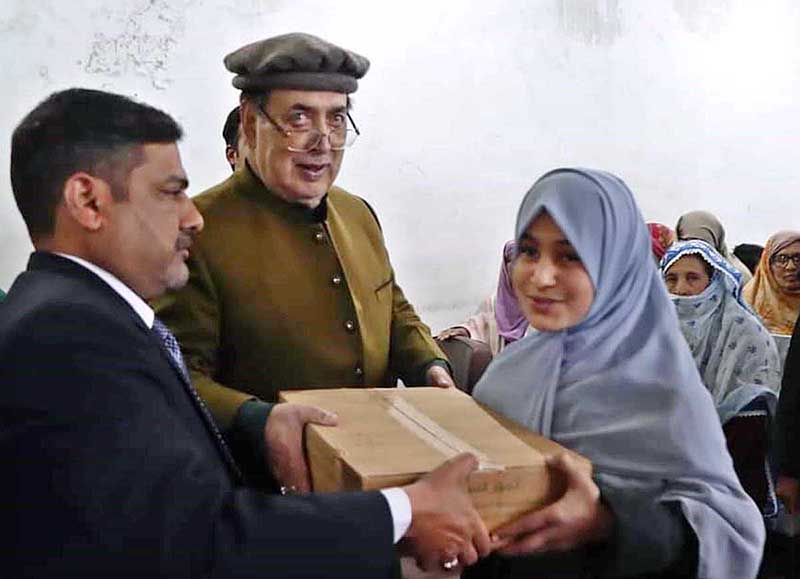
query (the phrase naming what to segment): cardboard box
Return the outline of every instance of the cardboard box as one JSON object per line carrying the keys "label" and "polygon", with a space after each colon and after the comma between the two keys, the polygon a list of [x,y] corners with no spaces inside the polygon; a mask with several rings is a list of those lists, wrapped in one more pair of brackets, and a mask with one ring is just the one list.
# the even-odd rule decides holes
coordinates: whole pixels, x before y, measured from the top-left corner
{"label": "cardboard box", "polygon": [[[315,491],[372,490],[408,484],[455,455],[468,451],[478,456],[480,467],[469,479],[469,489],[474,504],[490,531],[524,513],[552,502],[563,493],[564,483],[561,476],[546,468],[545,457],[565,451],[563,447],[523,428],[483,407],[466,394],[454,388],[415,387],[384,389],[331,389],[281,392],[281,400],[320,407],[339,414],[339,427],[308,426],[306,443]],[[588,460],[580,458],[590,468]]]}

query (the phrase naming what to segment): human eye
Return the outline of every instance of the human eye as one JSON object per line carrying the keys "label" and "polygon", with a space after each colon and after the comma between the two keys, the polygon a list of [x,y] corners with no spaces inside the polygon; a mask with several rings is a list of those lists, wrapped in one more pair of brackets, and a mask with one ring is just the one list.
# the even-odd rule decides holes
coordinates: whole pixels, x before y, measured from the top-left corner
{"label": "human eye", "polygon": [[532,243],[524,243],[524,242],[519,245],[518,250],[519,255],[526,257],[524,258],[532,259],[538,257],[539,253],[538,247]]}
{"label": "human eye", "polygon": [[161,193],[166,197],[175,198],[179,197],[186,191],[181,188],[170,187],[166,187],[161,189]]}
{"label": "human eye", "polygon": [[158,190],[160,194],[166,197],[179,197],[185,194],[189,183],[184,179],[175,177],[177,178],[172,178],[166,179],[157,184],[155,188]]}
{"label": "human eye", "polygon": [[566,264],[581,263],[582,261],[576,250],[570,244],[564,243],[558,247],[556,256],[559,261]]}
{"label": "human eye", "polygon": [[346,116],[343,112],[339,112],[332,114],[329,120],[330,126],[335,129],[340,129],[346,127]]}
{"label": "human eye", "polygon": [[289,113],[287,117],[287,121],[293,128],[302,129],[307,127],[310,123],[310,118],[306,111],[302,110],[294,110]]}

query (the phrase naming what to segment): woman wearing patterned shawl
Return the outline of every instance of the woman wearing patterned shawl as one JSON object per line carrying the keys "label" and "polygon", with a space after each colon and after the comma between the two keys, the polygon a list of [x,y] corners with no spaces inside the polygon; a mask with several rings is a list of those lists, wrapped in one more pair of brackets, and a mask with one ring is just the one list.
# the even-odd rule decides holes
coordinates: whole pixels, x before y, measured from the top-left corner
{"label": "woman wearing patterned shawl", "polygon": [[676,242],[662,258],[660,267],[678,314],[681,331],[689,346],[703,381],[712,396],[724,430],[735,468],[744,487],[766,515],[776,514],[777,506],[766,461],[769,428],[774,416],[780,384],[781,361],[773,339],[742,298],[739,272],[708,244],[699,240]]}
{"label": "woman wearing patterned shawl", "polygon": [[743,292],[744,298],[761,318],[769,331],[775,335],[791,336],[800,310],[800,236],[800,231],[781,231],[772,236],[767,242],[755,275],[751,281],[745,285]]}
{"label": "woman wearing patterned shawl", "polygon": [[[760,513],[738,481],[714,407],[679,328],[675,311],[653,262],[649,233],[631,192],[619,178],[596,170],[558,169],[541,177],[526,195],[518,212],[516,234],[519,250],[512,269],[513,286],[526,319],[537,331],[508,346],[492,363],[473,391],[475,398],[517,422],[591,459],[593,474],[578,468],[567,456],[548,463],[565,474],[567,490],[554,504],[529,514],[495,531],[500,557],[491,556],[465,577],[628,576],[687,576],[705,578],[756,577],[766,534]],[[556,551],[568,551],[562,557],[541,557]]]}
{"label": "woman wearing patterned shawl", "polygon": [[[712,396],[723,424],[755,398],[762,396],[768,399],[773,410],[780,387],[780,362],[775,344],[767,331],[742,298],[740,273],[708,244],[699,240],[675,242],[663,257],[660,266],[677,311],[682,333],[689,345],[703,380]],[[703,264],[707,264],[713,273],[698,293],[692,293],[680,284],[673,271],[693,258]]]}
{"label": "woman wearing patterned shawl", "polygon": [[486,298],[481,304],[477,312],[463,323],[443,331],[437,336],[437,340],[445,340],[454,336],[462,336],[483,342],[489,345],[492,355],[496,355],[505,347],[523,337],[529,329],[528,323],[521,311],[511,286],[510,267],[516,251],[516,242],[512,240],[505,243],[496,293]]}

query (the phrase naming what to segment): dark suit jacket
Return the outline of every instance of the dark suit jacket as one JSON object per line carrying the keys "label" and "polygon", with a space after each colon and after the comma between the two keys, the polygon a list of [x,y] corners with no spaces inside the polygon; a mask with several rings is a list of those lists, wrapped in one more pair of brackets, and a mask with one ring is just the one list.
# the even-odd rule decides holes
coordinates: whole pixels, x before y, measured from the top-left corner
{"label": "dark suit jacket", "polygon": [[58,256],[36,252],[0,307],[0,524],[3,528],[0,552],[0,575],[11,577],[269,577],[390,577],[393,562],[392,521],[386,500],[377,493],[353,493],[302,498],[272,496],[241,486],[159,340],[115,291],[87,269]]}

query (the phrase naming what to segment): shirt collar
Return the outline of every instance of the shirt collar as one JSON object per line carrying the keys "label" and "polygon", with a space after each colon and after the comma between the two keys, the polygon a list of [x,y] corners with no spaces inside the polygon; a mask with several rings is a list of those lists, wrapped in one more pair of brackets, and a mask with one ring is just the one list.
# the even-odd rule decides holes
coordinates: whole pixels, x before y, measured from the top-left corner
{"label": "shirt collar", "polygon": [[126,301],[142,320],[145,324],[147,328],[152,328],[155,316],[153,309],[137,294],[114,275],[94,264],[79,257],[59,252],[54,252],[58,255],[74,262],[89,270],[98,276]]}
{"label": "shirt collar", "polygon": [[328,195],[327,191],[316,208],[311,209],[302,204],[290,202],[274,192],[257,176],[246,160],[243,168],[237,169],[231,178],[235,180],[246,194],[260,200],[269,202],[272,208],[286,214],[305,220],[321,224],[327,220],[328,210],[327,203]]}

